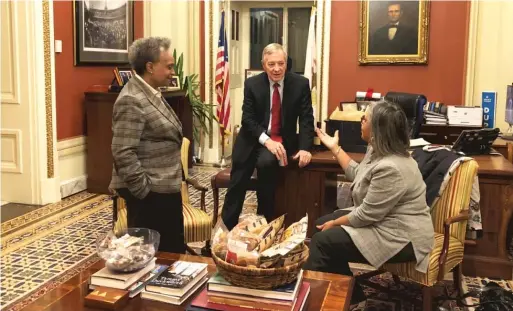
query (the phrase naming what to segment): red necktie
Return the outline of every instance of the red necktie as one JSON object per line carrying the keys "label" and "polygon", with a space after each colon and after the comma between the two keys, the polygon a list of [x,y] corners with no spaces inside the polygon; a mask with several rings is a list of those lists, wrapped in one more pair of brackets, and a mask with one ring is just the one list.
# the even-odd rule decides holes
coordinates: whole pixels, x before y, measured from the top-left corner
{"label": "red necktie", "polygon": [[279,90],[279,84],[275,82],[272,100],[272,106],[271,113],[272,117],[271,124],[271,139],[278,142],[282,143],[282,138],[280,134],[281,124],[281,102]]}

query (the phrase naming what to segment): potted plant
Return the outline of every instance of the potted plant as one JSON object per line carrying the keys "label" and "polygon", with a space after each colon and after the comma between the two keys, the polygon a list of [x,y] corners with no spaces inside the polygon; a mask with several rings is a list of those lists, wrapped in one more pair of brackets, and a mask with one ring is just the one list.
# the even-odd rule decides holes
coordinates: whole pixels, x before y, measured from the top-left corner
{"label": "potted plant", "polygon": [[214,105],[206,104],[201,98],[199,94],[200,86],[200,82],[198,78],[198,74],[192,74],[185,77],[183,70],[183,52],[177,59],[177,52],[174,48],[173,55],[175,62],[174,68],[176,76],[178,76],[179,86],[186,93],[185,95],[188,99],[192,109],[193,117],[193,123],[200,126],[193,126],[193,132],[194,138],[198,143],[200,140],[202,130],[204,134],[209,132],[208,124],[212,121],[217,121],[213,113],[213,109]]}

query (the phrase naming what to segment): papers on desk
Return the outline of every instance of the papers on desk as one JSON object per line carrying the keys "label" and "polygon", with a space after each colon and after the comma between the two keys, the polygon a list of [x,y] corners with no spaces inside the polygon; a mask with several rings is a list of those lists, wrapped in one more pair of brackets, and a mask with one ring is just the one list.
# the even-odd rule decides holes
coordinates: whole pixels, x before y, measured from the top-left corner
{"label": "papers on desk", "polygon": [[417,138],[419,139],[410,139],[410,146],[411,148],[424,146],[432,144],[421,138]]}

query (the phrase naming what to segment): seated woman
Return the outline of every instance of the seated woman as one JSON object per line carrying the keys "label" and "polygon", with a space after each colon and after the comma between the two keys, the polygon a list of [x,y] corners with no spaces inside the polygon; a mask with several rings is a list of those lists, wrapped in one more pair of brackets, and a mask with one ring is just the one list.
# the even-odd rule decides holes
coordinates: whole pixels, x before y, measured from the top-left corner
{"label": "seated woman", "polygon": [[[311,241],[309,258],[303,269],[348,275],[352,275],[348,262],[366,263],[378,268],[386,262],[399,262],[416,261],[416,269],[421,272],[426,272],[428,266],[429,256],[434,240],[434,231],[429,209],[426,203],[426,187],[416,161],[410,157],[408,150],[409,146],[408,124],[405,113],[398,105],[385,101],[370,104],[361,121],[362,138],[370,145],[362,162],[358,165],[338,144],[338,131],[333,138],[317,128],[316,133],[324,145],[330,149],[344,170],[346,178],[353,181],[351,188],[354,207],[350,212],[338,210],[317,220],[317,227],[320,231],[314,234]],[[353,292],[352,304],[365,299],[362,289],[357,286]]]}

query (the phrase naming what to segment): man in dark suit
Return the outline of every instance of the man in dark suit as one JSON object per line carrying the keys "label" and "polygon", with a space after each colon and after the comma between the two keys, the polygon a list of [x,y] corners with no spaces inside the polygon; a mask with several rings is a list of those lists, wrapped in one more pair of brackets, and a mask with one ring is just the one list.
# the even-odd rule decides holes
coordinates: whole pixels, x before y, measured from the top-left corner
{"label": "man in dark suit", "polygon": [[[231,230],[237,223],[242,209],[249,180],[256,167],[258,180],[257,191],[258,206],[257,214],[265,216],[268,222],[274,217],[274,199],[278,167],[288,165],[287,155],[294,155],[292,159],[298,159],[300,168],[308,165],[312,159],[309,151],[312,147],[314,134],[314,122],[310,88],[308,79],[294,73],[286,71],[287,65],[287,56],[281,45],[273,43],[264,48],[262,55],[262,64],[265,72],[245,80],[242,122],[242,127],[236,139],[232,156],[232,166],[230,183],[222,212],[222,218],[227,228]],[[299,119],[299,135],[295,134]]]}
{"label": "man in dark suit", "polygon": [[388,4],[388,13],[389,23],[386,25],[380,28],[370,37],[368,55],[394,55],[398,54],[402,55],[407,54],[418,54],[418,33],[412,28],[400,22],[403,12],[400,2]]}

